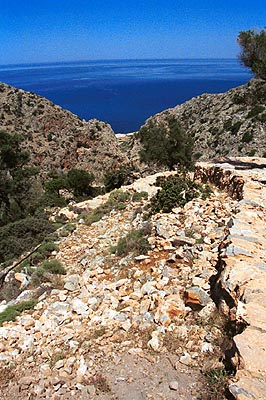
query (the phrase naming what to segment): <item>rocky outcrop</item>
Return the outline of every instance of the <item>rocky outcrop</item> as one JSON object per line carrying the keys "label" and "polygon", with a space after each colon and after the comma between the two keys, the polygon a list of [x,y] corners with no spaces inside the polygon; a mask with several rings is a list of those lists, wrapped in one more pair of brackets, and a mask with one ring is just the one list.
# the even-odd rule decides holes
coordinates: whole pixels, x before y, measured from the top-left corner
{"label": "rocky outcrop", "polygon": [[[210,160],[216,157],[227,156],[253,156],[255,155],[265,157],[266,141],[266,81],[258,79],[252,79],[249,83],[220,94],[203,94],[173,108],[166,110],[151,117],[146,121],[145,125],[151,123],[149,122],[164,124],[170,116],[175,116],[179,120],[186,131],[194,137],[195,143],[195,147],[194,154],[196,159],[205,160]],[[137,142],[133,144],[131,139],[131,147],[134,155]]]}
{"label": "rocky outcrop", "polygon": [[228,233],[220,248],[218,267],[218,273],[215,281],[214,296],[219,307],[225,314],[229,316],[235,327],[234,350],[231,360],[237,370],[235,379],[230,386],[231,393],[239,400],[253,399],[260,400],[265,399],[266,383],[266,351],[265,347],[266,339],[266,291],[265,287],[266,277],[266,255],[265,251],[266,241],[266,159],[235,159],[215,164],[199,164],[196,175],[206,181],[209,176],[211,182],[215,181],[217,185],[233,194],[238,201],[235,206],[235,212],[228,224]]}
{"label": "rocky outcrop", "polygon": [[120,149],[117,142],[116,137],[111,127],[106,123],[94,119],[87,122],[68,111],[63,109],[44,98],[28,92],[0,83],[0,129],[5,130],[10,133],[15,133],[22,134],[25,139],[23,145],[30,154],[32,165],[39,167],[42,174],[47,174],[47,172],[57,170],[67,170],[71,168],[80,168],[94,173],[96,177],[101,178],[105,172],[124,163],[128,163],[128,158]]}

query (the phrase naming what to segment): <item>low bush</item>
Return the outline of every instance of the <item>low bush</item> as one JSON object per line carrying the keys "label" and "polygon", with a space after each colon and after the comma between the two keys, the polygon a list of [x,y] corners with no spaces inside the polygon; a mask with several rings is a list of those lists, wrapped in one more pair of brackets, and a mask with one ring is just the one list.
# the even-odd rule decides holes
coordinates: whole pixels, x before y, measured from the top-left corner
{"label": "low bush", "polygon": [[257,116],[265,110],[265,107],[261,105],[256,105],[256,106],[252,108],[249,112],[247,116],[247,118],[252,118]]}
{"label": "low bush", "polygon": [[121,190],[114,190],[110,195],[108,200],[106,202],[99,206],[95,209],[89,214],[85,215],[83,215],[84,220],[87,225],[91,225],[92,223],[97,222],[105,215],[109,214],[112,210],[122,210],[126,208],[126,206],[131,198],[131,194],[129,192],[125,192]]}
{"label": "low bush", "polygon": [[164,177],[159,177],[155,184],[162,187],[151,200],[149,207],[152,214],[160,212],[169,212],[175,207],[182,207],[188,202],[197,197],[206,198],[210,195],[211,191],[210,187],[208,185],[204,186],[199,184],[194,181],[187,175],[182,174],[180,175],[173,175],[166,178]]}
{"label": "low bush", "polygon": [[148,198],[148,192],[144,191],[140,191],[142,192],[134,192],[132,196],[132,201],[135,202],[141,201],[142,199],[147,200]]}
{"label": "low bush", "polygon": [[104,184],[106,192],[109,192],[115,189],[119,189],[122,185],[127,184],[130,179],[132,172],[132,168],[129,166],[122,166],[117,169],[114,169],[106,173],[104,177]]}
{"label": "low bush", "polygon": [[34,300],[29,300],[31,301],[26,301],[16,304],[8,306],[1,314],[0,312],[0,326],[2,326],[4,321],[14,321],[19,314],[26,310],[33,309],[36,304],[36,301]]}
{"label": "low bush", "polygon": [[65,275],[66,273],[66,271],[64,267],[60,261],[55,259],[51,259],[53,260],[46,260],[41,264],[40,268],[44,270],[46,272],[53,274]]}
{"label": "low bush", "polygon": [[119,240],[116,246],[112,248],[112,252],[119,256],[123,256],[128,254],[131,252],[136,255],[142,254],[146,254],[150,248],[149,242],[148,241],[146,237],[145,237],[142,229],[137,229],[139,230],[133,230],[130,232],[125,236],[119,239]]}
{"label": "low bush", "polygon": [[229,398],[225,395],[229,394],[227,389],[228,387],[229,373],[222,367],[218,367],[220,368],[212,368],[204,373],[207,385],[206,390],[206,399],[209,400],[220,400],[224,398]]}
{"label": "low bush", "polygon": [[0,228],[0,262],[9,261],[14,259],[18,257],[22,254],[30,250],[39,244],[47,235],[55,230],[53,224],[43,217],[38,218],[34,217],[28,217],[18,221],[8,224]]}
{"label": "low bush", "polygon": [[236,134],[239,130],[242,124],[242,122],[240,121],[238,121],[232,125],[231,130],[232,134]]}
{"label": "low bush", "polygon": [[58,245],[53,242],[45,242],[38,248],[38,252],[42,254],[46,257],[50,255],[54,251],[58,251],[59,248]]}
{"label": "low bush", "polygon": [[252,141],[254,136],[252,132],[245,132],[242,137],[242,142],[245,143],[250,143]]}

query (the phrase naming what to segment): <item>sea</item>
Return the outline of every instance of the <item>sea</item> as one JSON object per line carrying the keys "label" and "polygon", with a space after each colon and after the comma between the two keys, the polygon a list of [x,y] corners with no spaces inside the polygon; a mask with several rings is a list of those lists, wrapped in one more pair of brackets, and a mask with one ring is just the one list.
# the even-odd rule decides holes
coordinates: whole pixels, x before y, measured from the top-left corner
{"label": "sea", "polygon": [[247,82],[252,76],[245,68],[240,65],[237,59],[154,59],[150,60],[103,60],[13,65],[0,65],[0,81],[27,91],[33,92],[46,98],[86,120],[94,118],[110,123],[116,133],[127,133],[137,131],[149,116],[168,108],[173,107],[203,93],[220,93]]}

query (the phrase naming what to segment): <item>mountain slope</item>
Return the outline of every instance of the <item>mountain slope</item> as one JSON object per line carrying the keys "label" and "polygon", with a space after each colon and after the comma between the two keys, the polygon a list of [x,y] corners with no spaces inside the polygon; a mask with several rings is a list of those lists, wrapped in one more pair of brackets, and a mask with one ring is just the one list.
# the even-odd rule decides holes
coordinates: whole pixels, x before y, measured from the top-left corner
{"label": "mountain slope", "polygon": [[2,83],[0,83],[0,128],[11,133],[15,132],[23,135],[25,139],[24,146],[30,153],[31,160],[32,164],[38,166],[43,174],[53,170],[64,170],[75,167],[84,169],[95,174],[98,178],[103,176],[104,172],[121,164],[128,162],[127,158],[120,150],[117,143],[116,137],[111,127],[107,123],[99,121],[95,119],[86,122],[70,112],[61,108],[44,98],[29,92],[23,91]]}
{"label": "mountain slope", "polygon": [[[252,155],[265,156],[266,150],[266,81],[258,79],[252,79],[250,82],[221,94],[203,94],[173,108],[166,110],[151,117],[145,122],[144,127],[151,123],[158,124],[167,124],[168,117],[175,116],[180,121],[186,132],[192,134],[195,140],[194,154],[196,159],[208,160],[220,156],[237,156]],[[131,153],[136,155],[137,142],[136,138]]]}

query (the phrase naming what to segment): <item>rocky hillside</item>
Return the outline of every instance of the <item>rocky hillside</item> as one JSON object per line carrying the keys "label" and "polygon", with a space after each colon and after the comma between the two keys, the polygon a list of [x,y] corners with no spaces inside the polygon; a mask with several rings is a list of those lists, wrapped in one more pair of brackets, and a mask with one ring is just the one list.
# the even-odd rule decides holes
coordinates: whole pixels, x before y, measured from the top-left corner
{"label": "rocky hillside", "polygon": [[[147,225],[145,208],[148,196],[138,196],[135,202],[127,195],[145,190],[150,197],[158,188],[154,185],[156,176],[140,179],[119,193],[124,205],[107,210],[100,220],[86,220],[86,214],[91,214],[93,208],[103,206],[109,194],[85,202],[63,211],[73,223],[68,235],[57,235],[57,248],[50,252],[49,262],[61,262],[65,269],[65,273],[41,284],[41,294],[34,289],[33,277],[43,279],[39,266],[22,266],[6,275],[3,284],[6,298],[12,295],[10,282],[16,279],[18,292],[15,299],[0,301],[0,316],[0,387],[2,400],[25,399],[48,399],[151,400],[184,400],[265,399],[265,252],[265,159],[228,159],[229,164],[200,164],[195,173],[203,181],[210,181],[231,194],[215,190],[206,200],[197,198],[167,213],[154,214]],[[121,238],[138,229],[144,229],[150,248],[145,256],[137,246],[127,253],[113,252],[114,246],[118,246]],[[34,296],[37,302],[11,322],[4,322],[3,313]],[[228,372],[236,372],[235,376],[228,377]],[[227,385],[231,393],[225,391]]]}
{"label": "rocky hillside", "polygon": [[105,171],[122,164],[128,162],[127,157],[122,153],[117,144],[116,136],[110,126],[106,123],[94,119],[87,122],[83,121],[78,117],[45,99],[32,93],[17,89],[2,83],[0,85],[0,129],[5,130],[10,133],[16,132],[23,135],[25,139],[24,145],[30,153],[32,164],[38,166],[43,174],[51,170],[66,170],[74,167],[83,169],[93,173],[100,178]]}
{"label": "rocky hillside", "polygon": [[[196,159],[207,160],[222,156],[265,156],[266,152],[266,81],[258,79],[251,79],[251,81],[244,85],[230,90],[221,94],[203,94],[173,108],[166,110],[151,117],[146,121],[145,126],[151,123],[160,123],[164,124],[170,116],[176,116],[181,123],[185,130],[193,136],[195,140],[195,147],[194,154]],[[127,140],[129,153],[135,160],[137,157],[137,152],[139,148],[137,141],[131,137]],[[126,148],[125,137],[122,144]]]}
{"label": "rocky hillside", "polygon": [[[223,323],[210,296],[209,278],[216,273],[217,254],[215,250],[224,236],[224,228],[230,216],[233,201],[224,194],[218,194],[210,199],[190,202],[184,209],[176,208],[173,213],[155,215],[151,218],[148,239],[151,249],[147,255],[132,252],[119,256],[110,252],[110,246],[116,245],[121,237],[145,226],[143,208],[148,201],[143,198],[136,202],[126,202],[126,209],[114,210],[99,221],[87,226],[79,215],[73,234],[59,239],[58,248],[50,257],[62,262],[67,272],[62,281],[49,290],[49,283],[43,284],[43,291],[34,310],[26,311],[14,322],[5,322],[0,330],[0,388],[4,400],[33,398],[44,399],[95,399],[108,400],[177,399],[192,400],[204,394],[202,399],[212,399],[201,370],[207,371],[211,368],[224,368],[219,361],[221,354],[220,346],[224,340]],[[34,292],[31,278],[26,268],[14,276],[22,284],[16,302],[28,299]],[[154,176],[136,182],[123,190],[131,191],[145,189],[150,195],[157,190]],[[87,202],[87,208],[98,206],[106,199],[106,195]],[[7,308],[4,300],[0,306],[1,312]],[[6,279],[6,285],[14,273],[12,271]]]}

